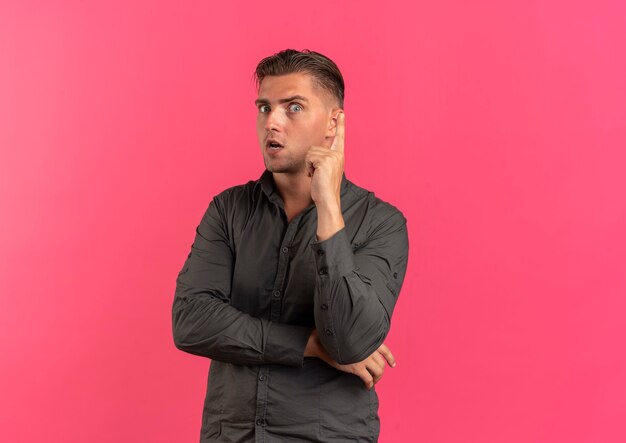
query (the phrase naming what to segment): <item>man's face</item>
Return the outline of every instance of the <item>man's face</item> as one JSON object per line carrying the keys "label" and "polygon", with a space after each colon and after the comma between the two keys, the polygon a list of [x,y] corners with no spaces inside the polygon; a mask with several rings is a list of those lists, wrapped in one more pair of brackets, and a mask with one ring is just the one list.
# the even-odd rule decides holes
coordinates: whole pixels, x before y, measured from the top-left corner
{"label": "man's face", "polygon": [[[256,103],[258,108],[257,123],[257,135],[263,155],[265,166],[270,172],[305,173],[305,156],[311,146],[330,146],[334,132],[335,123],[333,119],[338,109],[329,94],[313,86],[312,77],[305,73],[293,73],[285,75],[265,77],[260,86]],[[275,149],[270,146],[272,140],[283,146]]]}

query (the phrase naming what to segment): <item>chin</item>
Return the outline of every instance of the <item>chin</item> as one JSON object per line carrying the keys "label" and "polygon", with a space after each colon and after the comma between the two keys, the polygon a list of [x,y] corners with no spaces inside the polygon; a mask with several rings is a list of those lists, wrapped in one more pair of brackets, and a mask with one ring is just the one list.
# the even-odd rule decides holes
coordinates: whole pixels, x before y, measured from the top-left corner
{"label": "chin", "polygon": [[274,164],[271,162],[265,162],[265,166],[268,171],[275,173],[291,173],[291,174],[299,172],[301,168],[297,168],[296,165],[290,164]]}

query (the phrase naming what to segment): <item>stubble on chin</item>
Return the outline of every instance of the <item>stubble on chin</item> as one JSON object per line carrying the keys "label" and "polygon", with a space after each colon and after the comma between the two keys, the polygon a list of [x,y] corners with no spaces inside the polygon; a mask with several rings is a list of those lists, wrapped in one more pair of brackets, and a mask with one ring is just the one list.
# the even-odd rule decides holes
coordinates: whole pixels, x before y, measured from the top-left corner
{"label": "stubble on chin", "polygon": [[277,162],[267,158],[268,157],[264,157],[264,161],[266,169],[270,172],[277,173],[283,173],[296,174],[302,172],[304,169],[304,164],[298,164],[292,159],[281,159],[286,161]]}
{"label": "stubble on chin", "polygon": [[266,163],[266,169],[271,172],[276,173],[294,173],[296,168],[291,165],[272,165],[270,161],[269,163]]}

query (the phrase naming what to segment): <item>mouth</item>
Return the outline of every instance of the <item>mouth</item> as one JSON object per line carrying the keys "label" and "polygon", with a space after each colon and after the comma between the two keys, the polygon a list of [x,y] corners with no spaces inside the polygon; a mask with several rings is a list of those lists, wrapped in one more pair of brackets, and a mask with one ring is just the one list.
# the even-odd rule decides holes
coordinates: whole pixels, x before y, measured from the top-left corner
{"label": "mouth", "polygon": [[266,143],[266,148],[270,150],[271,151],[275,151],[279,150],[283,148],[283,145],[273,140],[268,140]]}

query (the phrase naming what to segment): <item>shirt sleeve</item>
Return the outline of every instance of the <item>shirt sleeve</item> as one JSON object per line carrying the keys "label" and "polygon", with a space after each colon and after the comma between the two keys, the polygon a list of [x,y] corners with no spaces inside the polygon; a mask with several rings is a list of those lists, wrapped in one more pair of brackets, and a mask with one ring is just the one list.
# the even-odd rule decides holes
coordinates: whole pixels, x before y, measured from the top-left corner
{"label": "shirt sleeve", "polygon": [[405,218],[400,211],[396,210],[373,226],[367,239],[353,251],[345,226],[332,236],[324,241],[313,240],[310,245],[314,249],[317,273],[314,300],[315,323],[321,342],[332,357],[341,365],[362,361],[370,355],[382,344],[388,333],[392,314],[406,271],[408,260],[408,235]]}
{"label": "shirt sleeve", "polygon": [[312,328],[278,323],[254,317],[235,308],[230,303],[230,289],[234,261],[226,227],[220,212],[220,200],[216,197],[210,203],[197,228],[191,250],[176,280],[176,287],[172,310],[172,323],[174,344],[179,350],[220,361],[237,364],[281,364],[289,366],[303,367],[304,351]]}

